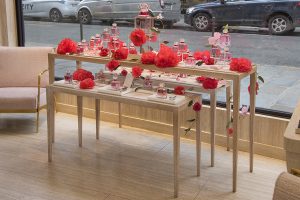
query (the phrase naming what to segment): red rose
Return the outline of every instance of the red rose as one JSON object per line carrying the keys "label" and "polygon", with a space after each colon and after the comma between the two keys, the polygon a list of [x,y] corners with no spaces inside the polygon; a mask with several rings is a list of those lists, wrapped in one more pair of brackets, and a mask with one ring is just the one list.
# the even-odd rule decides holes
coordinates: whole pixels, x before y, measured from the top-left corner
{"label": "red rose", "polygon": [[160,51],[159,52],[156,56],[155,61],[155,65],[160,68],[163,68],[174,67],[179,63],[179,59],[176,53],[169,47],[165,45],[161,45]]}
{"label": "red rose", "polygon": [[[258,82],[256,82],[256,88],[255,86],[256,94],[257,95],[258,94],[259,86]],[[248,89],[249,95],[250,93],[250,86],[249,84]]]}
{"label": "red rose", "polygon": [[117,49],[114,54],[114,59],[118,60],[122,60],[127,59],[128,55],[128,49],[126,48],[119,48],[121,49]]}
{"label": "red rose", "polygon": [[214,58],[210,58],[212,57],[209,58],[204,60],[204,63],[207,65],[214,65],[215,63],[215,62]]}
{"label": "red rose", "polygon": [[130,38],[132,42],[135,46],[141,46],[146,43],[147,39],[147,37],[145,33],[142,29],[135,29],[135,30],[131,32],[130,37]]}
{"label": "red rose", "polygon": [[101,51],[99,55],[102,57],[104,57],[108,56],[109,53],[109,49],[105,48],[101,49]]}
{"label": "red rose", "polygon": [[132,74],[134,78],[139,78],[141,75],[143,71],[143,69],[139,68],[141,67],[136,66],[132,68]]}
{"label": "red rose", "polygon": [[233,136],[233,128],[227,128],[227,132],[228,136]]}
{"label": "red rose", "polygon": [[195,104],[194,102],[193,109],[195,112],[199,112],[202,108],[202,104],[200,102],[196,102]]}
{"label": "red rose", "polygon": [[203,88],[206,89],[213,89],[217,88],[218,84],[218,80],[213,78],[206,78],[203,82]]}
{"label": "red rose", "polygon": [[179,95],[184,95],[185,93],[185,88],[182,86],[176,86],[174,89],[174,94]]}
{"label": "red rose", "polygon": [[86,70],[82,69],[80,69],[76,70],[73,74],[73,80],[81,81],[86,79],[89,78],[94,79],[94,77],[92,73]]}
{"label": "red rose", "polygon": [[230,63],[230,69],[231,71],[244,72],[250,72],[252,69],[252,63],[249,59],[245,58],[233,58]]}
{"label": "red rose", "polygon": [[122,77],[123,76],[127,76],[128,73],[127,70],[123,69],[121,72]]}
{"label": "red rose", "polygon": [[207,51],[200,52],[202,51],[198,51],[194,52],[194,58],[197,60],[202,60],[203,61],[211,57],[210,52],[206,50]]}
{"label": "red rose", "polygon": [[90,78],[88,78],[86,79],[81,81],[80,84],[80,89],[93,89],[93,88],[95,85],[94,81]]}
{"label": "red rose", "polygon": [[72,54],[77,53],[77,43],[71,39],[70,38],[66,38],[62,40],[59,44],[57,48],[57,53],[60,54],[65,54],[69,53]]}
{"label": "red rose", "polygon": [[201,76],[199,77],[196,78],[196,79],[198,83],[203,83],[206,78],[207,77]]}
{"label": "red rose", "polygon": [[134,48],[135,49],[130,48],[129,50],[129,54],[137,54],[137,50]]}
{"label": "red rose", "polygon": [[111,72],[117,69],[120,65],[119,61],[115,60],[112,60],[106,64],[106,66]]}
{"label": "red rose", "polygon": [[154,64],[156,55],[154,52],[150,51],[148,52],[146,52],[142,54],[141,58],[141,62],[144,64]]}

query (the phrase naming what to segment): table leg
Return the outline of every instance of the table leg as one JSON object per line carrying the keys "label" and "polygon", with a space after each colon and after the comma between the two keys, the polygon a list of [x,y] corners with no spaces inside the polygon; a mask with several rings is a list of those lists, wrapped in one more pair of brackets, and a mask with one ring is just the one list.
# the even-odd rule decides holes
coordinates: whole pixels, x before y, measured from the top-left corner
{"label": "table leg", "polygon": [[200,116],[200,112],[196,112],[196,148],[197,164],[197,176],[200,176],[200,171],[201,155],[201,128],[200,121],[201,123]]}
{"label": "table leg", "polygon": [[119,128],[122,128],[122,111],[121,108],[122,110],[121,103],[118,103],[118,107],[119,121]]}
{"label": "table leg", "polygon": [[82,147],[82,114],[83,110],[82,105],[83,107],[82,103],[83,105],[83,97],[81,96],[77,96],[77,107],[78,123],[78,133],[79,147]]}
{"label": "table leg", "polygon": [[175,111],[174,113],[173,111],[173,156],[174,164],[173,162],[174,168],[174,198],[178,198],[179,186],[178,176],[179,170],[180,144],[180,124],[179,126],[180,120],[179,111]]}
{"label": "table leg", "polygon": [[[232,96],[231,91],[231,85],[230,85],[226,87],[226,120],[227,118],[226,124],[228,124],[231,120],[231,94]],[[227,151],[230,151],[230,138],[227,132],[227,131],[226,129],[227,145]]]}
{"label": "table leg", "polygon": [[238,131],[239,131],[238,127],[239,123],[239,116],[240,98],[240,79],[235,79],[233,82],[233,192],[236,192],[237,184],[237,174],[238,156],[238,141],[239,135]]}
{"label": "table leg", "polygon": [[256,92],[256,87],[257,77],[257,73],[252,73],[250,76],[250,125],[249,138],[250,142],[249,146],[250,160],[250,171],[252,174],[253,170],[253,162],[254,146],[253,148],[254,142],[254,132],[255,114],[255,110]]}
{"label": "table leg", "polygon": [[216,122],[215,117],[216,119],[216,92],[214,89],[210,94],[210,110],[211,108],[210,115],[210,123],[211,141],[211,167],[214,167],[215,153],[215,138]]}
{"label": "table leg", "polygon": [[99,132],[100,116],[100,99],[96,99],[95,101],[95,105],[96,119],[96,139],[99,140]]}
{"label": "table leg", "polygon": [[54,126],[55,120],[54,103],[54,94],[51,89],[52,88],[47,87],[46,91],[47,97],[47,121],[48,135],[47,133],[48,139],[48,162],[52,162],[52,138],[54,134]]}

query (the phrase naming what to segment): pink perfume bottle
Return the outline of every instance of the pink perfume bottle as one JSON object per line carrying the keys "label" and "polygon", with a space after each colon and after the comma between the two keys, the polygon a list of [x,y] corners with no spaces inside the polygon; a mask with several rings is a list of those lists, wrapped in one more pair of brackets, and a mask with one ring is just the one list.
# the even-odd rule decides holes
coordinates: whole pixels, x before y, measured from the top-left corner
{"label": "pink perfume bottle", "polygon": [[167,89],[165,88],[165,84],[164,83],[160,83],[158,88],[157,89],[157,97],[165,99],[167,98]]}
{"label": "pink perfume bottle", "polygon": [[95,37],[93,36],[91,36],[89,43],[89,48],[90,50],[94,50],[95,48]]}
{"label": "pink perfume bottle", "polygon": [[178,53],[179,49],[178,44],[179,46],[178,42],[174,42],[172,49],[175,53]]}
{"label": "pink perfume bottle", "polygon": [[179,49],[179,51],[181,54],[181,61],[185,60],[184,59],[184,53],[187,52],[188,48],[188,45],[184,42],[186,41],[182,38],[181,40],[180,38],[180,41],[178,45]]}
{"label": "pink perfume bottle", "polygon": [[101,43],[102,42],[101,39],[100,34],[96,34],[95,37],[95,45],[98,50],[100,46],[101,47],[102,46]]}
{"label": "pink perfume bottle", "polygon": [[196,61],[193,55],[191,54],[193,53],[189,53],[189,54],[186,60],[185,61],[185,65],[188,66],[195,66],[196,62]]}
{"label": "pink perfume bottle", "polygon": [[119,37],[120,31],[119,33],[119,28],[118,28],[116,23],[113,23],[111,29],[111,35],[114,37]]}
{"label": "pink perfume bottle", "polygon": [[105,28],[102,34],[102,38],[104,42],[109,42],[110,40],[110,34],[107,28]]}
{"label": "pink perfume bottle", "polygon": [[82,54],[84,50],[84,48],[81,42],[78,42],[77,45],[77,54]]}
{"label": "pink perfume bottle", "polygon": [[137,52],[136,48],[133,43],[130,43],[129,50],[129,54],[137,54]]}
{"label": "pink perfume bottle", "polygon": [[223,33],[220,37],[220,41],[222,44],[223,45],[227,47],[229,47],[231,44],[231,38],[229,34],[227,33]]}
{"label": "pink perfume bottle", "polygon": [[121,86],[121,84],[119,80],[118,79],[118,75],[119,74],[115,73],[114,72],[113,79],[111,82],[111,86],[113,90],[120,90]]}
{"label": "pink perfume bottle", "polygon": [[81,43],[82,43],[83,48],[83,52],[89,51],[88,50],[88,44],[86,40],[84,38]]}
{"label": "pink perfume bottle", "polygon": [[71,84],[72,82],[72,75],[70,71],[71,70],[67,70],[67,71],[64,76],[64,80],[66,84]]}
{"label": "pink perfume bottle", "polygon": [[153,83],[150,75],[149,75],[145,77],[144,82],[144,87],[148,88],[152,88]]}

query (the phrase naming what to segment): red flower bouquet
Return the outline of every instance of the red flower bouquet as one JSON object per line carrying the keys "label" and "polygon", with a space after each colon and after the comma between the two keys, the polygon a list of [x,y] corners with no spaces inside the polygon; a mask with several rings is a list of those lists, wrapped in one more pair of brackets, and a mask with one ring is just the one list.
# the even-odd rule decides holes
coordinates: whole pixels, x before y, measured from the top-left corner
{"label": "red flower bouquet", "polygon": [[106,64],[106,66],[111,72],[117,69],[120,65],[119,61],[115,60],[112,60]]}
{"label": "red flower bouquet", "polygon": [[194,52],[194,57],[196,60],[200,60],[204,61],[209,58],[211,57],[211,55],[209,51],[205,50],[206,51],[198,51]]}
{"label": "red flower bouquet", "polygon": [[123,76],[127,76],[128,73],[127,70],[123,69],[121,72],[122,77]]}
{"label": "red flower bouquet", "polygon": [[185,93],[185,88],[182,86],[176,86],[174,89],[174,94],[179,95],[184,95]]}
{"label": "red flower bouquet", "polygon": [[203,82],[202,84],[204,89],[213,89],[217,88],[218,84],[218,80],[213,78],[206,78]]}
{"label": "red flower bouquet", "polygon": [[136,66],[132,68],[132,74],[134,78],[139,78],[141,75],[143,71],[143,69],[137,66]]}
{"label": "red flower bouquet", "polygon": [[230,69],[231,71],[244,72],[250,72],[252,69],[252,63],[249,59],[245,58],[233,58],[230,63]]}
{"label": "red flower bouquet", "polygon": [[127,59],[128,55],[128,49],[126,48],[121,48],[117,49],[114,53],[114,59],[118,60],[122,60]]}
{"label": "red flower bouquet", "polygon": [[[258,94],[259,86],[258,82],[256,82],[256,88],[255,86],[256,94],[257,95]],[[249,84],[248,89],[249,95],[250,93],[250,86]]]}
{"label": "red flower bouquet", "polygon": [[160,68],[163,68],[174,67],[179,63],[179,59],[176,53],[169,47],[165,45],[161,45],[161,48],[159,52],[156,56],[155,61],[155,65]]}
{"label": "red flower bouquet", "polygon": [[206,79],[206,77],[202,76],[198,77],[196,79],[198,83],[203,83]]}
{"label": "red flower bouquet", "polygon": [[195,112],[199,112],[202,108],[202,104],[200,102],[196,102],[195,104],[194,102],[193,109]]}
{"label": "red flower bouquet", "polygon": [[142,29],[135,29],[135,30],[131,32],[130,37],[130,38],[132,42],[135,46],[141,46],[146,43],[147,39],[147,37],[145,33]]}
{"label": "red flower bouquet", "polygon": [[92,73],[86,70],[83,69],[80,69],[76,70],[73,74],[73,80],[82,81],[88,78],[93,79],[94,79],[94,77]]}
{"label": "red flower bouquet", "polygon": [[109,49],[105,48],[101,49],[101,51],[99,55],[102,57],[104,57],[108,56],[109,53]]}
{"label": "red flower bouquet", "polygon": [[154,52],[150,51],[148,52],[146,52],[142,54],[141,59],[142,64],[154,64],[156,55]]}
{"label": "red flower bouquet", "polygon": [[57,53],[60,54],[65,54],[70,53],[68,54],[73,54],[77,52],[77,46],[76,42],[69,38],[66,38],[62,40],[59,44],[57,48]]}
{"label": "red flower bouquet", "polygon": [[81,81],[80,84],[80,89],[93,89],[93,88],[95,85],[94,81],[90,78],[88,78],[86,79]]}
{"label": "red flower bouquet", "polygon": [[208,57],[210,58],[204,59],[204,63],[207,65],[214,65],[215,63],[215,62],[214,58]]}

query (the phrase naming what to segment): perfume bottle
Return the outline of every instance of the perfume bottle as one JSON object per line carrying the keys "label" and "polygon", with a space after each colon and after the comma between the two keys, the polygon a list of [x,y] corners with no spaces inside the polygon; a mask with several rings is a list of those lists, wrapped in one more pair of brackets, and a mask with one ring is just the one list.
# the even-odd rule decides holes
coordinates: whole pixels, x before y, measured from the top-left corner
{"label": "perfume bottle", "polygon": [[112,40],[112,49],[115,50],[119,48],[120,44],[119,39],[117,37],[113,37]]}
{"label": "perfume bottle", "polygon": [[186,60],[185,61],[185,65],[188,66],[195,66],[196,62],[196,61],[193,55],[191,54],[193,53],[189,53],[189,54]]}
{"label": "perfume bottle", "polygon": [[81,43],[82,43],[83,51],[84,52],[88,51],[88,44],[86,40],[84,38]]}
{"label": "perfume bottle", "polygon": [[67,71],[64,76],[64,80],[66,84],[71,84],[72,82],[72,75],[70,71],[71,70],[67,70]]}
{"label": "perfume bottle", "polygon": [[179,52],[181,53],[181,62],[183,62],[184,58],[184,53],[187,52],[188,48],[188,45],[186,44],[184,39],[182,39],[184,38],[180,39],[180,41],[178,45]]}
{"label": "perfume bottle", "polygon": [[95,46],[98,50],[100,46],[101,47],[102,46],[101,43],[102,42],[101,39],[100,34],[96,34],[95,37]]}
{"label": "perfume bottle", "polygon": [[120,33],[116,23],[113,23],[111,29],[111,35],[114,37],[119,37],[119,35]]}
{"label": "perfume bottle", "polygon": [[94,50],[95,48],[95,37],[93,36],[91,36],[89,43],[89,48],[90,50]]}
{"label": "perfume bottle", "polygon": [[121,86],[121,84],[119,80],[118,79],[118,74],[116,73],[114,73],[113,78],[112,82],[111,80],[111,85],[112,89],[116,90],[120,90]]}
{"label": "perfume bottle", "polygon": [[105,83],[105,75],[103,71],[103,69],[102,69],[97,73],[95,73],[95,81],[96,85],[100,85]]}
{"label": "perfume bottle", "polygon": [[82,54],[84,50],[84,48],[81,42],[78,42],[77,45],[77,54]]}
{"label": "perfume bottle", "polygon": [[157,89],[157,97],[165,99],[167,98],[167,89],[165,88],[165,84],[164,83],[160,83],[158,88]]}
{"label": "perfume bottle", "polygon": [[150,75],[149,75],[145,77],[144,82],[144,87],[148,88],[152,88],[153,82]]}
{"label": "perfume bottle", "polygon": [[110,40],[110,34],[108,30],[108,28],[105,28],[102,34],[102,38],[104,42],[109,42]]}
{"label": "perfume bottle", "polygon": [[179,49],[178,44],[178,42],[174,42],[172,49],[175,53],[178,53]]}
{"label": "perfume bottle", "polygon": [[231,44],[231,38],[229,34],[227,33],[223,33],[220,37],[220,41],[222,44],[223,45],[227,47],[229,47]]}
{"label": "perfume bottle", "polygon": [[129,48],[129,54],[137,54],[137,51],[133,43],[130,43]]}

